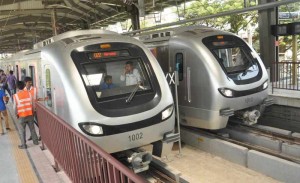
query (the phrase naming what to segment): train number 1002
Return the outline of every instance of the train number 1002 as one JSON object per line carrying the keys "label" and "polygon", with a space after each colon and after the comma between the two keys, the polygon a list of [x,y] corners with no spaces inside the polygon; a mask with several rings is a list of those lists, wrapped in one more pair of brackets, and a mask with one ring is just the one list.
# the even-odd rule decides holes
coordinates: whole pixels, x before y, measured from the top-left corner
{"label": "train number 1002", "polygon": [[128,136],[130,142],[131,142],[142,139],[143,137],[143,133],[141,132],[134,134]]}

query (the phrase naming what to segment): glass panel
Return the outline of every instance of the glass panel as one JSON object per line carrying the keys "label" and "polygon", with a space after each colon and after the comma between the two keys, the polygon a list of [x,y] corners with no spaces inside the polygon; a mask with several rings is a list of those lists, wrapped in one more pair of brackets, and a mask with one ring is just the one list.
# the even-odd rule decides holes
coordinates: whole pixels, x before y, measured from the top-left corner
{"label": "glass panel", "polygon": [[24,79],[26,76],[26,69],[22,68],[21,71],[21,81],[24,81]]}
{"label": "glass panel", "polygon": [[177,53],[176,56],[176,71],[178,71],[178,75],[179,81],[182,81],[183,79],[183,54],[181,53]]}
{"label": "glass panel", "polygon": [[35,67],[33,66],[29,66],[30,77],[31,77],[33,82],[33,86],[35,86]]}
{"label": "glass panel", "polygon": [[20,66],[16,65],[15,73],[16,73],[17,80],[19,81],[19,67]]}
{"label": "glass panel", "polygon": [[254,77],[258,75],[259,71],[259,69],[257,63],[254,58],[252,53],[248,53],[241,47],[234,47],[232,48],[225,48],[215,49],[213,50],[218,59],[219,63],[224,66],[226,72],[230,75],[232,79],[239,80],[249,79]]}
{"label": "glass panel", "polygon": [[97,98],[101,98],[110,97],[132,93],[137,87],[137,93],[142,92],[147,90],[151,90],[151,86],[146,72],[141,60],[137,59],[129,59],[131,60],[118,61],[102,62],[98,62],[86,64],[83,65],[85,72],[81,74],[87,87],[91,87],[95,94]]}
{"label": "glass panel", "polygon": [[212,36],[204,38],[203,42],[209,49],[213,54],[229,78],[235,81],[239,81],[237,83],[248,83],[258,79],[261,77],[261,68],[258,61],[256,57],[257,54],[253,52],[245,42],[240,38],[236,36],[226,35],[215,35],[217,36]]}
{"label": "glass panel", "polygon": [[46,95],[48,99],[46,102],[46,103],[48,107],[52,107],[52,102],[51,87],[51,80],[50,69],[46,69],[45,73],[46,75]]}

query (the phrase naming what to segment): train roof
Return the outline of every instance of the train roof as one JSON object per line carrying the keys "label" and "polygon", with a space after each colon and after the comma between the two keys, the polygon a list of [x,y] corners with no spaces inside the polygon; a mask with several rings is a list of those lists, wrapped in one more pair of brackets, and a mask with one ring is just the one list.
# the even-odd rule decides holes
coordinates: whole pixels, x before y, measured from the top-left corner
{"label": "train roof", "polygon": [[62,40],[67,43],[78,42],[82,40],[84,40],[93,39],[98,37],[99,38],[104,35],[119,35],[118,33],[111,31],[98,29],[94,29],[92,30],[81,30],[69,31],[52,37],[42,41],[35,44],[33,48],[36,49],[44,47],[54,42]]}
{"label": "train roof", "polygon": [[234,35],[234,34],[220,30],[214,28],[203,26],[187,26],[183,27],[178,27],[161,30],[142,33],[136,36],[139,40],[146,42],[156,41],[160,41],[169,40],[172,36],[179,35],[185,33],[191,33],[191,35],[194,35],[198,37],[204,37],[212,35],[223,34],[229,34]]}

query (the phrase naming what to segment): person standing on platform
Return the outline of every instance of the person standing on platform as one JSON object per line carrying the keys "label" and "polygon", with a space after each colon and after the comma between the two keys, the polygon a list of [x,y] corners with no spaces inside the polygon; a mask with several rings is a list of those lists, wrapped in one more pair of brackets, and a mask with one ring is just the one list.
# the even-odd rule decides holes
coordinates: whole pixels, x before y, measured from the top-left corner
{"label": "person standing on platform", "polygon": [[[36,87],[33,86],[32,78],[30,77],[25,77],[24,80],[25,85],[24,90],[25,91],[29,91],[32,97],[31,96],[32,101],[31,101],[33,105],[33,109],[34,123],[35,123],[38,128],[38,123],[36,112],[36,108],[35,103],[37,101],[43,101],[43,99],[39,98],[37,98],[37,91]],[[32,140],[32,139],[31,135],[28,140]]]}
{"label": "person standing on platform", "polygon": [[21,149],[25,149],[27,148],[26,141],[26,133],[25,128],[26,130],[26,125],[28,125],[30,130],[31,136],[35,145],[39,144],[37,135],[35,130],[34,123],[34,118],[33,113],[34,115],[33,109],[32,98],[31,94],[28,90],[24,90],[24,83],[20,81],[17,85],[19,90],[18,93],[17,93],[13,95],[14,99],[14,105],[15,113],[20,124],[20,128],[19,128],[21,136],[21,145],[17,146]]}
{"label": "person standing on platform", "polygon": [[9,70],[9,75],[6,80],[8,85],[8,90],[9,88],[11,99],[12,97],[12,101],[13,103],[13,99],[12,94],[13,96],[16,92],[16,86],[17,80],[14,74],[13,73],[12,69],[10,72]]}
{"label": "person standing on platform", "polygon": [[6,90],[9,94],[11,96],[9,89],[8,91],[7,81],[7,77],[2,69],[1,71],[0,69],[0,84],[2,84],[2,87],[0,87],[4,89],[4,92]]}
{"label": "person standing on platform", "polygon": [[6,95],[4,89],[3,90],[1,84],[0,87],[1,85],[0,92],[0,131],[1,135],[4,135],[4,130],[2,126],[2,119],[3,119],[1,115],[2,114],[4,118],[6,129],[6,130],[10,130],[9,124],[8,121],[8,116],[5,103],[7,103],[9,99]]}

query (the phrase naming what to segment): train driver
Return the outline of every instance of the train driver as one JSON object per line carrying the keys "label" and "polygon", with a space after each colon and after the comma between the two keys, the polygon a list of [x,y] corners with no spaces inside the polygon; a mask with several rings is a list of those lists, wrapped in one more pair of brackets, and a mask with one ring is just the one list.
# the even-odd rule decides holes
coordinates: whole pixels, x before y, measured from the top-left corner
{"label": "train driver", "polygon": [[120,79],[121,81],[125,81],[126,85],[127,86],[131,85],[135,85],[141,83],[141,77],[139,72],[138,69],[134,68],[133,63],[132,61],[127,61],[125,65],[124,71],[122,75],[121,73]]}

